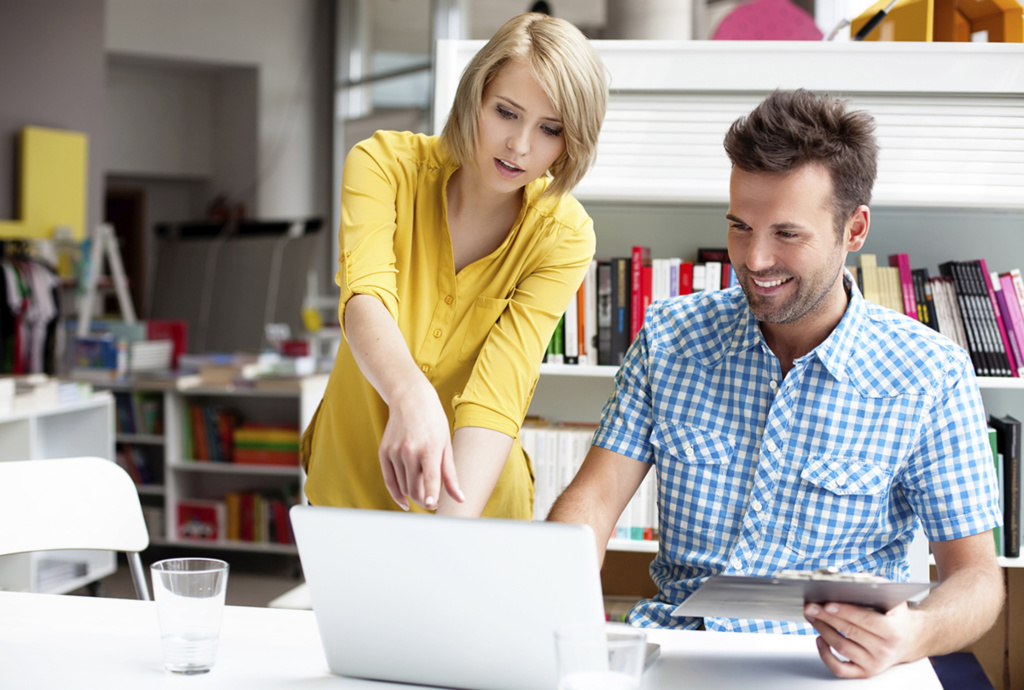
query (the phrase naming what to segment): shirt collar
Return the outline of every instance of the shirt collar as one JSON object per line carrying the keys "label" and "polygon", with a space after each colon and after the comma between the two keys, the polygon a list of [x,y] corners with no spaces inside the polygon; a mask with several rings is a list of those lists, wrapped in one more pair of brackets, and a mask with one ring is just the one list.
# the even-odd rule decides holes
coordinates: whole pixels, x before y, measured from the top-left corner
{"label": "shirt collar", "polygon": [[[849,296],[849,300],[846,311],[840,322],[824,341],[797,362],[809,357],[817,357],[828,372],[839,381],[845,380],[847,373],[847,364],[866,316],[865,302],[849,270],[844,268],[843,286]],[[744,351],[759,346],[764,347],[766,351],[770,351],[757,321],[748,306],[742,310],[742,316],[737,322],[730,349],[735,352]]]}

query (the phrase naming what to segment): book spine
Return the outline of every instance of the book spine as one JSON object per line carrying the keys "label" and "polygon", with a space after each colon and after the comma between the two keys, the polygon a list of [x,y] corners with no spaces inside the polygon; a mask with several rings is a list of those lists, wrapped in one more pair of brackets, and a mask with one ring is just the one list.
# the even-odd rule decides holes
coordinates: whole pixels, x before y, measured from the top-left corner
{"label": "book spine", "polygon": [[643,318],[643,265],[650,262],[650,251],[648,247],[637,245],[633,245],[631,254],[630,292],[631,296],[630,325],[630,343],[634,339],[642,324]]}
{"label": "book spine", "polygon": [[563,344],[563,363],[568,364],[578,364],[579,350],[578,352],[579,340],[578,324],[579,325],[577,300],[573,299],[567,306],[563,318],[564,325]]}
{"label": "book spine", "polygon": [[[1019,349],[1024,357],[1024,316],[1016,295],[1013,279],[1009,274],[1003,274],[998,277],[1009,317],[1006,323],[1008,334],[1012,332],[1016,339]],[[1024,358],[1017,361],[1018,375],[1024,375]]]}
{"label": "book spine", "polygon": [[1014,378],[1019,376],[1018,369],[1023,361],[1019,341],[1012,325],[1010,307],[997,274],[993,273],[989,276],[992,282],[995,299],[999,311],[1002,317],[1003,333],[1008,345],[1008,354],[1011,366],[1011,373]]}
{"label": "book spine", "polygon": [[977,323],[973,313],[963,276],[957,262],[951,261],[939,265],[939,269],[943,276],[951,277],[956,307],[961,319],[966,337],[967,349],[977,374],[981,376],[992,375],[985,355]]}
{"label": "book spine", "polygon": [[615,366],[621,365],[624,359],[625,353],[631,342],[631,281],[630,258],[613,258],[611,264],[612,310],[610,363]]}
{"label": "book spine", "polygon": [[991,312],[992,334],[996,346],[995,351],[1003,371],[1003,376],[1016,376],[1016,364],[1013,360],[1009,339],[995,292],[997,284],[993,282],[984,259],[979,259],[971,262],[971,267],[975,272],[975,277],[983,289],[983,294],[988,297],[989,312]]}
{"label": "book spine", "polygon": [[596,365],[598,360],[597,311],[597,272],[598,264],[597,260],[592,260],[582,286],[579,305],[584,320],[581,326],[581,333],[583,337],[581,348],[581,356],[585,356],[585,364]]}
{"label": "book spine", "polygon": [[896,267],[898,272],[903,309],[903,313],[916,320],[921,320],[917,308],[917,299],[915,294],[913,277],[912,277],[908,254],[904,253],[890,254],[888,258],[890,267]]}
{"label": "book spine", "polygon": [[611,336],[613,310],[612,305],[612,266],[610,262],[601,260],[598,265],[597,276],[597,361],[598,365],[613,365],[612,357]]}
{"label": "book spine", "polygon": [[681,262],[680,267],[679,290],[678,295],[687,295],[694,293],[694,266],[693,262]]}

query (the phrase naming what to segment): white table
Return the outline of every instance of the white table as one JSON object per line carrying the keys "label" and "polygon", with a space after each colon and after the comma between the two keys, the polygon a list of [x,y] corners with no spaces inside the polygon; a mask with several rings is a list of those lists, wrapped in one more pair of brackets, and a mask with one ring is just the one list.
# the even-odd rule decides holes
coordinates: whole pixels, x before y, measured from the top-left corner
{"label": "white table", "polygon": [[[152,602],[72,596],[0,592],[0,687],[10,690],[149,688],[201,689],[326,688],[377,690],[415,687],[332,676],[328,671],[312,611],[230,606],[226,608],[217,662],[212,672],[199,676],[181,677],[163,673],[155,606]],[[927,660],[895,668],[870,681],[841,681],[833,678],[819,660],[812,637],[668,631],[650,631],[649,639],[662,644],[662,656],[645,675],[644,690],[756,688],[818,688],[831,681],[837,689],[885,688],[942,689]]]}

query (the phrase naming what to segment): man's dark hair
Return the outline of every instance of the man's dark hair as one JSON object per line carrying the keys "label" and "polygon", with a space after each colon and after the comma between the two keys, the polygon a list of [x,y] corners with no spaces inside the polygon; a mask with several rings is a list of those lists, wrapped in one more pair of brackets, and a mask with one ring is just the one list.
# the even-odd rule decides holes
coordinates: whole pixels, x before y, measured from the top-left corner
{"label": "man's dark hair", "polygon": [[820,165],[829,171],[833,186],[832,208],[837,232],[841,237],[846,222],[860,204],[869,205],[877,168],[878,145],[874,133],[874,120],[868,113],[849,109],[847,101],[832,95],[819,95],[803,89],[789,92],[776,90],[749,114],[736,120],[727,132],[724,143],[726,152],[735,167],[748,172],[788,173],[810,164]]}

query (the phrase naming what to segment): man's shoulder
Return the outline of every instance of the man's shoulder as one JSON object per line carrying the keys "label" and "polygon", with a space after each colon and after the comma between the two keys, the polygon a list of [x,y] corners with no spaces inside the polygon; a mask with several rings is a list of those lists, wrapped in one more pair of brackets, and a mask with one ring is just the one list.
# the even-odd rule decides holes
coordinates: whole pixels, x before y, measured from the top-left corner
{"label": "man's shoulder", "polygon": [[737,331],[749,316],[749,310],[744,295],[738,287],[725,290],[704,291],[654,302],[648,309],[645,325],[649,346],[653,349],[674,351],[688,356],[719,360],[734,339]]}
{"label": "man's shoulder", "polygon": [[892,393],[907,387],[928,389],[943,388],[960,379],[971,365],[969,356],[962,348],[947,337],[916,320],[884,307],[865,301],[864,318],[857,333],[851,359],[856,368],[868,372],[875,372],[879,375],[857,377],[862,385],[878,388],[880,394]]}

